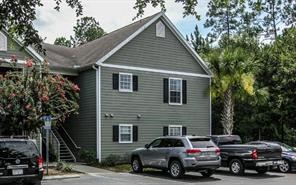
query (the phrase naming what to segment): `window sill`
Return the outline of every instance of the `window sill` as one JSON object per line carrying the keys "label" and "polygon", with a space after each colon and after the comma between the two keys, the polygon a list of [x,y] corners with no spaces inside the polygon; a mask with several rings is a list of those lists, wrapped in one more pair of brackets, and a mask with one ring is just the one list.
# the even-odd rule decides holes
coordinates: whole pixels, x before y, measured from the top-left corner
{"label": "window sill", "polygon": [[133,143],[133,141],[119,141],[119,144],[129,144]]}
{"label": "window sill", "polygon": [[169,103],[169,105],[176,106],[184,105],[181,103]]}
{"label": "window sill", "polygon": [[132,93],[134,91],[130,90],[119,90],[119,92],[128,93]]}

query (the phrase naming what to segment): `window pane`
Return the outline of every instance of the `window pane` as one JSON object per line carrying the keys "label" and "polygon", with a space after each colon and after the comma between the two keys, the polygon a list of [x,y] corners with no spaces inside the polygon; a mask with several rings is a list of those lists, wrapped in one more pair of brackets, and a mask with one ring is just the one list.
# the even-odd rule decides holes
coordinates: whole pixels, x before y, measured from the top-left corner
{"label": "window pane", "polygon": [[120,141],[131,141],[132,127],[133,126],[120,126]]}
{"label": "window pane", "polygon": [[170,130],[170,136],[181,136],[181,127],[171,127],[169,128]]}
{"label": "window pane", "polygon": [[177,79],[170,79],[170,103],[181,103],[181,80]]}
{"label": "window pane", "polygon": [[132,76],[133,75],[125,74],[120,74],[120,89],[123,90],[131,90]]}

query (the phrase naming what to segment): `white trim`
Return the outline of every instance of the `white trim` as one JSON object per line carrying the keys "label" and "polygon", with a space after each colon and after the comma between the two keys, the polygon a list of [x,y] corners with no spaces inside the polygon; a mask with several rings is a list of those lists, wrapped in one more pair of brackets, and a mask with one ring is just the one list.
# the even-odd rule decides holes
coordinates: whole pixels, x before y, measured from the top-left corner
{"label": "white trim", "polygon": [[29,51],[34,55],[42,62],[44,61],[44,58],[39,54],[30,46],[27,47],[28,51]]}
{"label": "white trim", "polygon": [[191,54],[195,59],[202,67],[206,72],[208,74],[205,76],[212,76],[212,74],[205,62],[203,60],[194,50],[188,43],[182,35],[164,13],[165,12],[160,12],[159,14],[152,19],[147,23],[140,28],[130,36],[114,48],[108,53],[103,57],[99,59],[99,60],[95,63],[99,65],[101,64],[105,61],[121,48],[138,35],[153,23],[158,19],[161,17],[163,17],[165,23],[166,22],[167,23],[169,28],[171,29],[174,34],[185,47]]}
{"label": "white trim", "polygon": [[210,93],[209,96],[210,100],[209,101],[210,106],[209,104],[210,113],[209,117],[210,125],[210,135],[212,135],[212,104],[211,89],[211,77],[209,80],[209,90],[210,88],[209,93]]}
{"label": "white trim", "polygon": [[96,69],[96,142],[97,154],[97,158],[101,163],[101,66],[98,66],[98,69]]}
{"label": "white trim", "polygon": [[[119,124],[119,129],[118,127],[119,133],[118,132],[119,135],[119,143],[133,143],[133,125],[131,124]],[[131,129],[131,135],[130,133],[131,137],[130,141],[121,141],[121,132],[120,127],[122,127],[123,126],[132,128]]]}
{"label": "white trim", "polygon": [[207,78],[211,78],[211,76],[203,74],[193,73],[184,72],[174,71],[165,70],[149,68],[136,67],[120,65],[112,64],[106,64],[102,63],[104,64],[99,64],[103,67],[106,67],[122,69],[132,70],[141,71],[151,72],[160,73],[176,75],[190,76],[197,77]]}
{"label": "white trim", "polygon": [[0,37],[3,37],[4,41],[4,46],[2,49],[0,46],[0,51],[8,51],[8,41],[6,40],[8,40],[6,35],[2,32],[0,30]]}
{"label": "white trim", "polygon": [[[119,88],[118,86],[119,92],[133,92],[133,74],[131,73],[124,73],[120,72],[119,75],[118,80],[118,84]],[[130,76],[131,80],[130,89],[121,89],[120,82],[120,75],[126,75]]]}
{"label": "white trim", "polygon": [[172,136],[170,134],[170,129],[171,127],[180,128],[180,136],[182,136],[182,130],[183,126],[181,125],[169,125],[168,128],[168,136]]}
{"label": "white trim", "polygon": [[108,53],[97,61],[97,63],[98,65],[102,63],[116,52],[125,45],[138,35],[153,23],[158,19],[165,13],[162,12],[160,13],[144,25],[135,32],[122,42],[119,44]]}
{"label": "white trim", "polygon": [[180,32],[170,20],[164,13],[162,16],[164,18],[165,22],[167,22],[169,26],[173,31],[173,32],[175,35],[179,40],[192,55],[196,60],[208,74],[210,76],[212,76],[212,74],[206,63],[204,61],[196,52],[189,44]]}
{"label": "white trim", "polygon": [[[183,102],[183,97],[182,96],[183,92],[183,88],[182,85],[183,79],[181,78],[169,77],[169,85],[168,89],[169,93],[169,105],[182,105],[183,104],[182,100]],[[176,80],[180,81],[180,87],[181,85],[180,90],[180,103],[171,103],[170,98],[170,80]]]}

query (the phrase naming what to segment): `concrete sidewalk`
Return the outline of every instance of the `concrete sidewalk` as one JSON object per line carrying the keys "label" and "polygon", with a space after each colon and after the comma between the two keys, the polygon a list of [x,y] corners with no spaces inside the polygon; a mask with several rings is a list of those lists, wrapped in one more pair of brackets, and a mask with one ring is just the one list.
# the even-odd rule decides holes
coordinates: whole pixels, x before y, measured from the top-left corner
{"label": "concrete sidewalk", "polygon": [[81,163],[68,163],[72,166],[73,170],[79,172],[89,174],[104,173],[115,173],[107,170],[106,170],[94,167],[89,166]]}

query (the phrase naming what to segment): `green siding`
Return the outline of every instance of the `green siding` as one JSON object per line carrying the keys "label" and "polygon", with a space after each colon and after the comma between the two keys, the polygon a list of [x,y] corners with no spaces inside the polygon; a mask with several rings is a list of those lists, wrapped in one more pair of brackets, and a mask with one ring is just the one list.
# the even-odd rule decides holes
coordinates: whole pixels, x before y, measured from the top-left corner
{"label": "green siding", "polygon": [[0,58],[7,58],[9,59],[12,55],[16,55],[17,59],[21,60],[25,60],[26,58],[30,58],[34,57],[32,56],[25,51],[24,48],[23,48],[13,40],[7,35],[4,33],[7,37],[7,51],[0,51]]}
{"label": "green siding", "polygon": [[[101,98],[102,110],[102,158],[104,158],[110,154],[120,154],[127,153],[136,148],[141,147],[155,138],[163,135],[163,126],[174,125],[182,125],[187,127],[187,134],[206,135],[210,134],[210,115],[209,106],[210,102],[208,93],[209,83],[209,79],[205,78],[174,75],[126,70],[103,67],[102,70],[102,94]],[[183,105],[171,105],[163,103],[163,78],[168,78],[170,77],[177,77],[187,81],[187,95],[188,103]],[[112,73],[128,72],[138,76],[139,92],[126,93],[112,89]],[[131,144],[121,144],[112,141],[112,126],[120,124],[132,124],[138,126],[138,131],[139,141]],[[104,113],[113,114],[114,118],[108,118],[104,117]],[[142,114],[142,118],[138,119],[137,115]]]}
{"label": "green siding", "polygon": [[116,64],[121,65],[141,67],[158,69],[187,72],[194,73],[207,74],[188,51],[169,29],[166,25],[166,37],[164,38],[156,37],[156,28],[155,26],[158,21],[157,21],[154,23],[118,51],[107,60],[106,63],[111,64]]}
{"label": "green siding", "polygon": [[92,69],[87,71],[81,72],[78,77],[74,80],[77,83],[81,90],[80,92],[79,111],[79,115],[74,115],[70,117],[64,125],[65,128],[73,139],[76,144],[86,150],[96,151],[96,75],[96,71]]}

